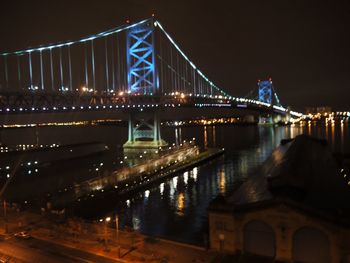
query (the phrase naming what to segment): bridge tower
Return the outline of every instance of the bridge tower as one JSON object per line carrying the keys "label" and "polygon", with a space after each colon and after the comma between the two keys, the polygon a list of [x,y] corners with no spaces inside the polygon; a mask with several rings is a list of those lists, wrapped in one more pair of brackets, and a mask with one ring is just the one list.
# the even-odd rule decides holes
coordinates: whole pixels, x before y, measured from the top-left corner
{"label": "bridge tower", "polygon": [[[146,99],[159,94],[159,81],[156,66],[155,33],[155,24],[152,18],[143,23],[132,27],[127,31],[126,44],[128,91],[131,97],[141,95]],[[160,123],[157,111],[153,109],[144,111],[136,110],[129,110],[128,133],[128,140],[123,146],[125,153],[136,153],[147,150],[156,151],[160,147],[168,145],[165,141],[161,139],[160,132]]]}
{"label": "bridge tower", "polygon": [[[273,98],[273,91],[272,80],[271,78],[268,80],[258,80],[258,100],[265,103],[272,104]],[[267,116],[260,116],[259,119],[259,123],[262,124],[272,124],[273,122],[272,114],[268,114]]]}
{"label": "bridge tower", "polygon": [[258,100],[265,103],[271,104],[272,102],[272,89],[273,91],[272,84],[272,80],[270,79],[268,80],[258,81],[258,85],[259,89],[258,94]]}

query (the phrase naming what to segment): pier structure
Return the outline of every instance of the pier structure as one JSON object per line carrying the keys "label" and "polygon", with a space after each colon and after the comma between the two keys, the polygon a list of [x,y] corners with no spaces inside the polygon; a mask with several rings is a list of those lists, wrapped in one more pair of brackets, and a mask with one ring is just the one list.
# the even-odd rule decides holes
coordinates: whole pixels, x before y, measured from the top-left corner
{"label": "pier structure", "polygon": [[156,110],[142,112],[131,110],[127,113],[129,114],[128,127],[128,140],[123,146],[124,154],[127,156],[139,155],[145,152],[152,154],[157,154],[160,147],[164,147],[168,145],[166,141],[161,138],[160,129],[160,122],[158,114]]}

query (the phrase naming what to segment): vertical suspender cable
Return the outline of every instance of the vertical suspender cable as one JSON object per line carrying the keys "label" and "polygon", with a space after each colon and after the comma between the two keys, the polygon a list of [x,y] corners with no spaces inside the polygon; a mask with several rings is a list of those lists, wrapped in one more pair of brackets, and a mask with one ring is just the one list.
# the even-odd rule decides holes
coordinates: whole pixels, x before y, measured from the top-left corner
{"label": "vertical suspender cable", "polygon": [[116,68],[117,74],[117,83],[120,85],[117,85],[117,86],[120,91],[124,91],[127,90],[127,86],[125,87],[124,88],[124,83],[122,83],[123,79],[122,80],[122,75],[120,65],[120,48],[118,34],[116,35],[117,47],[117,65],[116,63],[117,69]]}
{"label": "vertical suspender cable", "polygon": [[68,53],[69,69],[69,85],[70,91],[73,91],[72,78],[72,69],[71,56],[70,45],[68,45]]}
{"label": "vertical suspender cable", "polygon": [[62,56],[62,49],[60,46],[59,50],[60,62],[60,77],[61,85],[60,89],[63,91],[65,91],[65,89],[63,85],[64,85],[63,82],[64,78],[63,80],[63,71]]}
{"label": "vertical suspender cable", "polygon": [[173,81],[173,67],[172,60],[173,62],[172,57],[172,48],[170,45],[170,65],[171,81],[171,91],[174,91],[175,83]]}
{"label": "vertical suspender cable", "polygon": [[201,90],[200,94],[203,95],[205,94],[205,88],[204,81],[202,77],[200,77],[200,84]]}
{"label": "vertical suspender cable", "polygon": [[112,88],[114,92],[115,90],[115,71],[114,73],[115,68],[114,63],[115,63],[114,54],[114,40],[112,36],[111,41],[112,48],[111,51],[111,58],[112,74]]}
{"label": "vertical suspender cable", "polygon": [[112,36],[111,41],[112,47],[111,51],[112,63],[112,88],[114,92],[115,90],[115,80],[114,65],[114,40]]}
{"label": "vertical suspender cable", "polygon": [[172,67],[174,74],[174,81],[175,85],[174,83],[175,88],[175,92],[179,91],[178,90],[178,84],[177,77],[178,79],[177,72],[175,66],[176,62],[174,60],[174,65],[173,63]]}
{"label": "vertical suspender cable", "polygon": [[85,48],[85,85],[87,90],[89,90],[89,85],[88,70],[88,65],[87,56],[87,52],[88,46],[87,48],[87,43],[86,41]]}
{"label": "vertical suspender cable", "polygon": [[52,90],[54,90],[54,76],[53,65],[53,61],[52,50],[50,47],[50,62],[51,76],[51,80]]}
{"label": "vertical suspender cable", "polygon": [[186,89],[186,93],[190,93],[190,92],[187,87],[188,87],[188,78],[187,80],[188,72],[187,66],[188,62],[186,61],[184,61],[185,65],[185,78],[186,84],[185,85]]}
{"label": "vertical suspender cable", "polygon": [[106,89],[108,93],[110,89],[109,88],[109,68],[108,53],[108,46],[107,37],[105,37],[105,55],[106,71],[106,85],[107,83],[106,88]]}
{"label": "vertical suspender cable", "polygon": [[182,73],[181,79],[182,81],[182,87],[183,93],[187,93],[185,91],[185,77],[184,64],[182,58],[180,58],[180,65]]}
{"label": "vertical suspender cable", "polygon": [[198,79],[198,87],[197,91],[200,96],[202,95],[202,88],[201,84],[202,80],[199,74]]}
{"label": "vertical suspender cable", "polygon": [[32,70],[32,61],[31,52],[29,52],[29,66],[30,82],[30,89],[33,89],[33,85]]}
{"label": "vertical suspender cable", "polygon": [[20,59],[20,55],[18,55],[17,58],[17,63],[18,77],[18,81],[19,89],[21,89],[21,83],[22,85],[21,80],[21,70]]}
{"label": "vertical suspender cable", "polygon": [[181,73],[179,65],[179,55],[177,51],[176,56],[176,69],[177,75],[178,91],[180,92],[182,91],[181,84],[181,78],[180,80],[181,76],[180,75]]}
{"label": "vertical suspender cable", "polygon": [[164,92],[163,86],[164,80],[164,78],[163,73],[164,75],[163,68],[163,56],[162,43],[162,39],[160,35],[159,36],[159,40],[160,54],[160,58],[159,60],[160,64],[160,68],[161,72],[159,84],[160,93],[163,94]]}
{"label": "vertical suspender cable", "polygon": [[40,68],[41,84],[41,89],[44,90],[44,82],[43,67],[43,63],[42,54],[42,50],[40,50]]}
{"label": "vertical suspender cable", "polygon": [[95,91],[96,87],[95,71],[95,62],[94,47],[94,41],[92,38],[91,43],[91,55],[92,65],[93,81],[93,91]]}
{"label": "vertical suspender cable", "polygon": [[7,90],[9,85],[8,80],[8,70],[7,59],[7,55],[4,56],[5,71],[5,76],[6,88]]}
{"label": "vertical suspender cable", "polygon": [[195,69],[193,69],[193,90],[195,96],[196,94],[196,82]]}
{"label": "vertical suspender cable", "polygon": [[187,74],[186,67],[187,69],[186,64],[187,64],[185,60],[183,59],[182,58],[182,63],[183,75],[184,85],[183,83],[184,87],[184,93],[187,93],[186,89],[187,83]]}
{"label": "vertical suspender cable", "polygon": [[205,95],[206,93],[206,83],[204,79],[202,77],[201,80],[201,95]]}
{"label": "vertical suspender cable", "polygon": [[204,95],[205,93],[205,85],[204,80],[205,79],[201,78],[201,94]]}
{"label": "vertical suspender cable", "polygon": [[206,83],[206,82],[202,77],[202,93],[203,95],[207,94]]}

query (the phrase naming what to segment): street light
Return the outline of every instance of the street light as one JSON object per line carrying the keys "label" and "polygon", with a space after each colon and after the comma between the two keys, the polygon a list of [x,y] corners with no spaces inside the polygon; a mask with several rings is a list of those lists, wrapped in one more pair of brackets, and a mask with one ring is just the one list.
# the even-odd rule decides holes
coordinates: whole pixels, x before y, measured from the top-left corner
{"label": "street light", "polygon": [[115,218],[116,222],[116,236],[117,242],[119,245],[119,221],[118,214],[116,214],[116,220]]}
{"label": "street light", "polygon": [[[108,231],[107,227],[109,222],[111,221],[111,217],[106,217],[104,221],[105,221],[105,249],[107,252],[108,248]],[[102,221],[104,220],[99,220]]]}
{"label": "street light", "polygon": [[[12,180],[15,174],[15,172],[12,172],[8,178],[6,182],[2,188],[1,187],[0,194],[0,200],[1,200],[6,189],[9,184]],[[9,232],[8,231],[7,218],[7,205],[5,197],[3,200],[4,212],[5,228],[5,233]]]}
{"label": "street light", "polygon": [[119,241],[119,218],[117,213],[116,216],[115,220],[116,224],[116,236],[117,244],[118,254],[118,258],[122,257],[121,256],[121,252],[120,254],[121,251]]}

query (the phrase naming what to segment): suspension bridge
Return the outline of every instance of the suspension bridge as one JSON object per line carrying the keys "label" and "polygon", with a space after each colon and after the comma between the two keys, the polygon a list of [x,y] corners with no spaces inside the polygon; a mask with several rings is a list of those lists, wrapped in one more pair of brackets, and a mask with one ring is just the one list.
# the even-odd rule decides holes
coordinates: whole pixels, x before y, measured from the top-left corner
{"label": "suspension bridge", "polygon": [[234,97],[216,85],[198,68],[180,48],[158,20],[152,17],[133,24],[128,23],[116,28],[76,40],[73,40],[10,52],[0,53],[0,114],[18,114],[42,112],[60,112],[110,110],[125,110],[129,115],[129,127],[128,142],[123,146],[126,148],[159,147],[167,144],[160,137],[160,123],[157,112],[161,109],[179,107],[191,107],[206,108],[213,107],[236,108],[254,110],[264,114],[280,116],[285,119],[299,118],[302,114],[283,107],[273,87],[271,79],[258,82],[258,88],[245,98]]}

